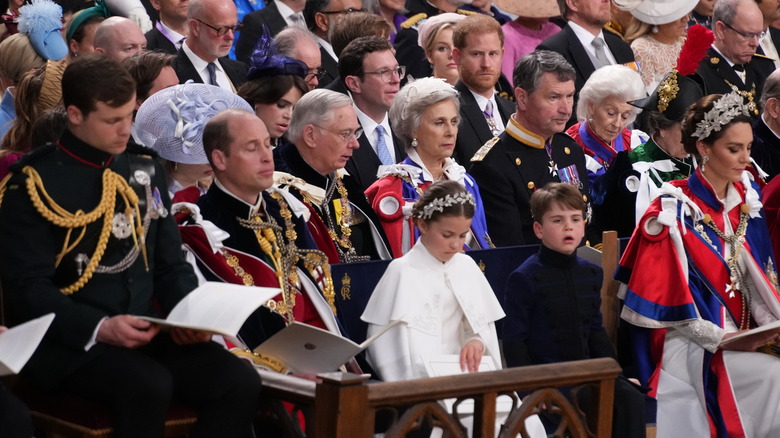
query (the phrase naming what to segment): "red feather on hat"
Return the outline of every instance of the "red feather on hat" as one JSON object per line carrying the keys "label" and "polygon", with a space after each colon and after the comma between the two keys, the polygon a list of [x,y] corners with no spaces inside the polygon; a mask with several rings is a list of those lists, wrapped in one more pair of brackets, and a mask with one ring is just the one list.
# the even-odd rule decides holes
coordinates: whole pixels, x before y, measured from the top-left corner
{"label": "red feather on hat", "polygon": [[702,25],[697,24],[688,28],[686,41],[683,45],[677,61],[677,65],[676,69],[679,74],[686,76],[693,74],[697,71],[699,63],[706,55],[715,38],[713,32],[709,29]]}

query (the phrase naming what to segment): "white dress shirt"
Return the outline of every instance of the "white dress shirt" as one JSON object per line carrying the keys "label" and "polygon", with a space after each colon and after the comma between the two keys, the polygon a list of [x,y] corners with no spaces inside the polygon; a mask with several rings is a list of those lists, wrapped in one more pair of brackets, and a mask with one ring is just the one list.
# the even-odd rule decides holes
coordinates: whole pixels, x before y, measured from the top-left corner
{"label": "white dress shirt", "polygon": [[[204,84],[211,84],[207,67],[209,63],[198,56],[189,48],[185,39],[185,42],[182,46],[183,51],[189,59],[200,76]],[[218,59],[214,61],[216,68],[216,79],[219,87],[232,92],[236,91],[232,83],[222,67]]]}

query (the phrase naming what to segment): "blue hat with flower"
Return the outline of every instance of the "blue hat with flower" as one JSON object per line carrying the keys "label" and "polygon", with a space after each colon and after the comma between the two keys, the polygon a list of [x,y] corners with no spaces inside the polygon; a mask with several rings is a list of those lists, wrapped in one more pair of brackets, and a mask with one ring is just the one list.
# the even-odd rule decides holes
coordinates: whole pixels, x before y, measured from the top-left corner
{"label": "blue hat with flower", "polygon": [[209,164],[203,147],[202,136],[205,125],[213,116],[226,109],[240,109],[254,114],[252,107],[244,100],[233,93],[216,86],[188,81],[184,84],[164,89],[150,96],[141,106],[136,114],[135,129],[141,143],[153,149],[164,159],[183,164]]}
{"label": "blue hat with flower", "polygon": [[263,33],[256,43],[254,50],[249,60],[250,68],[248,74],[248,80],[252,80],[261,77],[287,75],[296,75],[305,78],[308,73],[308,66],[302,61],[279,54],[268,31],[267,27],[263,25]]}
{"label": "blue hat with flower", "polygon": [[18,22],[19,32],[28,35],[32,45],[37,54],[47,60],[59,61],[67,55],[68,48],[60,32],[62,25],[62,7],[50,0],[32,0],[32,2],[21,7]]}

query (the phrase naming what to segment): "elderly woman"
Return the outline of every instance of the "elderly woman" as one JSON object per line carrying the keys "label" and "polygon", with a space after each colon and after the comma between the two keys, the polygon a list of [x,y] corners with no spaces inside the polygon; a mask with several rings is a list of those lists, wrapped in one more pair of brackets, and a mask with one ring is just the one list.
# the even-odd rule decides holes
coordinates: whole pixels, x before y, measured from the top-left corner
{"label": "elderly woman", "polygon": [[399,164],[380,167],[377,180],[365,192],[387,235],[393,256],[397,258],[408,252],[420,235],[414,225],[411,215],[412,207],[424,190],[434,182],[441,180],[454,180],[461,184],[474,197],[476,209],[466,244],[466,248],[488,248],[492,246],[488,236],[485,215],[479,190],[473,178],[466,173],[465,169],[451,158],[460,121],[458,92],[441,78],[423,78],[403,87],[396,96],[390,110],[390,118],[394,132],[405,143],[407,158]]}
{"label": "elderly woman", "polygon": [[593,208],[592,225],[597,231],[616,230],[620,237],[629,237],[634,231],[636,223],[657,194],[662,183],[689,177],[694,169],[694,160],[683,147],[682,122],[687,108],[703,97],[702,90],[694,80],[675,70],[665,78],[651,96],[630,103],[643,109],[643,122],[651,137],[646,142],[628,151],[618,153],[609,169],[592,187]]}
{"label": "elderly woman", "polygon": [[135,122],[136,133],[143,144],[155,150],[166,162],[169,180],[169,195],[173,198],[176,192],[189,187],[198,187],[201,193],[205,193],[206,188],[201,181],[210,178],[213,173],[203,147],[202,135],[205,125],[214,115],[226,109],[232,108],[253,111],[245,101],[234,94],[217,87],[205,84],[188,83],[162,90],[150,96],[138,109]]}
{"label": "elderly woman", "polygon": [[276,147],[289,126],[295,105],[298,101],[308,90],[305,80],[308,70],[306,64],[301,61],[277,54],[270,37],[266,30],[261,37],[254,51],[249,60],[250,68],[247,81],[239,87],[237,94],[249,103],[254,109],[255,114],[262,120],[270,133],[272,145]]}
{"label": "elderly woman", "polygon": [[646,140],[646,135],[640,131],[627,130],[627,125],[633,121],[641,110],[632,106],[627,102],[642,98],[646,95],[642,81],[638,73],[630,68],[622,65],[611,65],[596,70],[587,81],[580,92],[576,111],[579,122],[568,129],[567,133],[582,146],[586,156],[586,163],[591,183],[606,170],[618,152],[631,150],[632,146],[640,144]]}
{"label": "elderly woman", "polygon": [[459,74],[457,66],[452,58],[453,44],[452,34],[454,24],[467,16],[454,13],[442,13],[426,20],[420,25],[418,33],[418,44],[424,50],[426,58],[432,67],[432,75],[436,78],[443,78],[451,85],[455,85],[459,79]]}
{"label": "elderly woman", "polygon": [[697,6],[698,0],[645,0],[630,12],[635,18],[626,32],[625,39],[630,42],[636,61],[640,64],[642,80],[645,84],[648,93],[652,92],[664,76],[670,72],[676,64],[685,38],[690,12]]}

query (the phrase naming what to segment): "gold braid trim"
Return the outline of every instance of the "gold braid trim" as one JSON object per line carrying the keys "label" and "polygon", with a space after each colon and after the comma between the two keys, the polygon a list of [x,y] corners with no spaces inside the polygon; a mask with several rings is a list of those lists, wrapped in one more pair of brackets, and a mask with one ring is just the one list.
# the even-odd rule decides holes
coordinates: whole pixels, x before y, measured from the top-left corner
{"label": "gold braid trim", "polygon": [[[95,209],[88,213],[79,210],[72,214],[55,202],[46,191],[40,176],[32,167],[26,166],[21,170],[28,177],[26,181],[27,190],[32,203],[36,209],[46,220],[59,227],[67,229],[66,238],[63,244],[63,250],[56,256],[55,267],[59,265],[63,257],[77,246],[85,234],[86,226],[97,221],[102,217],[103,223],[96,247],[85,270],[78,280],[69,286],[60,289],[63,294],[71,294],[79,290],[91,279],[105,252],[113,225],[113,218],[116,206],[117,195],[121,197],[125,206],[125,213],[128,218],[136,217],[136,226],[132,230],[132,237],[137,248],[140,244],[147,270],[148,264],[145,243],[145,230],[142,223],[138,198],[135,192],[122,177],[109,169],[105,169],[102,178],[103,190],[99,204]],[[82,228],[78,236],[72,243],[70,242],[72,231],[77,228]]]}
{"label": "gold braid trim", "polygon": [[9,172],[3,179],[0,183],[0,204],[1,206],[2,202],[7,186],[7,184],[13,173]]}

